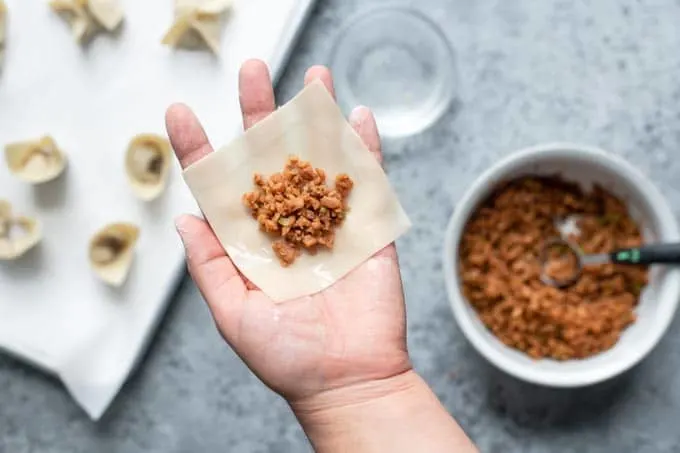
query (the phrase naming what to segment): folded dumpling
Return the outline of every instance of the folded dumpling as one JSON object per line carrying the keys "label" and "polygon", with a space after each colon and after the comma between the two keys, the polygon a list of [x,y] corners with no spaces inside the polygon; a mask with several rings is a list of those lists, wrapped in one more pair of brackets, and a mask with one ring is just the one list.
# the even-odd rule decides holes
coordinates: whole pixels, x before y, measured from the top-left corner
{"label": "folded dumpling", "polygon": [[15,143],[6,145],[5,150],[5,155],[6,161],[11,173],[22,180],[35,184],[47,182],[56,178],[63,173],[67,163],[67,159],[63,152],[59,149],[53,138],[48,135],[36,140]]}
{"label": "folded dumpling", "polygon": [[220,44],[220,34],[223,14],[231,7],[231,0],[175,0],[175,21],[162,40],[163,44],[175,47],[198,48],[206,46],[215,54],[219,54]]}
{"label": "folded dumpling", "polygon": [[39,243],[42,238],[41,226],[37,220],[33,218],[24,216],[13,216],[12,207],[10,203],[4,200],[0,200],[0,261],[11,261],[19,258]]}
{"label": "folded dumpling", "polygon": [[123,19],[124,14],[119,0],[51,0],[50,5],[52,9],[64,17],[71,26],[72,32],[77,41],[81,43],[85,41],[98,31],[102,29],[106,30],[110,32],[114,30],[119,26]]}
{"label": "folded dumpling", "polygon": [[158,197],[166,187],[172,155],[169,141],[164,137],[152,134],[141,134],[134,137],[129,144],[126,155],[125,166],[128,179],[132,188],[137,196],[145,201],[149,201]]}
{"label": "folded dumpling", "polygon": [[4,0],[0,0],[0,69],[2,68],[4,59],[4,54],[6,37],[7,23],[7,8]]}
{"label": "folded dumpling", "polygon": [[92,238],[89,245],[89,259],[91,267],[99,278],[106,283],[113,286],[119,286],[123,284],[127,277],[133,261],[134,250],[139,234],[139,229],[136,225],[128,223],[114,223],[106,226],[96,233]]}

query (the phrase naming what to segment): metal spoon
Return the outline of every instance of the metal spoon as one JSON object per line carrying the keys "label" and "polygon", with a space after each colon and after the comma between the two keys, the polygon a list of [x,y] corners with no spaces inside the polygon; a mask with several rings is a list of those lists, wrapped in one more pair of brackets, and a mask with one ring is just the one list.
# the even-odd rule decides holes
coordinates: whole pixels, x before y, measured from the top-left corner
{"label": "metal spoon", "polygon": [[[598,265],[611,263],[615,264],[634,265],[661,264],[680,264],[680,243],[660,243],[633,248],[619,249],[608,253],[594,254],[585,254],[574,244],[561,238],[553,238],[544,244],[540,254],[541,270],[541,280],[547,284],[559,288],[568,287],[577,281],[586,265]],[[576,261],[573,274],[562,280],[557,280],[549,276],[546,271],[547,266],[551,258],[550,251],[558,247],[575,257]]]}

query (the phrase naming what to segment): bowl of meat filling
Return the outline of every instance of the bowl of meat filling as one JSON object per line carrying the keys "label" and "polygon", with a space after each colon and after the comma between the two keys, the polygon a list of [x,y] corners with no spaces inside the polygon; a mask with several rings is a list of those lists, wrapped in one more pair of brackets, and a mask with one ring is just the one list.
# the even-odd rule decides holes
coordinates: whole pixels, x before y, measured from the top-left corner
{"label": "bowl of meat filling", "polygon": [[454,316],[460,328],[476,350],[498,368],[524,381],[552,387],[579,387],[607,380],[633,367],[653,349],[670,325],[680,299],[680,269],[672,266],[646,266],[603,263],[584,266],[574,280],[563,286],[553,284],[544,276],[572,271],[574,261],[546,261],[546,248],[556,240],[565,242],[581,255],[605,254],[617,250],[662,242],[678,242],[680,238],[678,224],[667,202],[651,181],[630,164],[615,155],[594,147],[564,143],[555,143],[524,149],[499,162],[477,179],[457,205],[447,228],[443,258],[446,286]]}

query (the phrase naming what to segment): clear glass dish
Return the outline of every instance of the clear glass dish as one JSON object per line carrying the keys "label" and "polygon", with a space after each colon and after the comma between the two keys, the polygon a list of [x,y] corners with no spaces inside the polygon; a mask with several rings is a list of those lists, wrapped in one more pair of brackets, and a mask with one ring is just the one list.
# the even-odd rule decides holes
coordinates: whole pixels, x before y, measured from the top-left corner
{"label": "clear glass dish", "polygon": [[348,114],[355,105],[365,105],[373,109],[381,134],[385,136],[398,137],[419,133],[436,122],[447,109],[457,94],[457,75],[455,54],[443,31],[430,19],[417,11],[401,7],[380,7],[363,12],[351,19],[342,27],[331,52],[329,64],[333,72],[338,100],[343,111]]}

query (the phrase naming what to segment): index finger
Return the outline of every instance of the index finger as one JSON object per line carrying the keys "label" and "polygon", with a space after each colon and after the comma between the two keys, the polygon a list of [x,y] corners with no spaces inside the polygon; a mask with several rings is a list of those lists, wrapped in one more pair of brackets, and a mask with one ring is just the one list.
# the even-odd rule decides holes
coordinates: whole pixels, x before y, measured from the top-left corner
{"label": "index finger", "polygon": [[243,123],[244,129],[248,129],[276,110],[274,92],[272,83],[267,65],[262,60],[248,60],[242,66],[239,72],[239,98],[243,119]]}
{"label": "index finger", "polygon": [[[195,114],[185,104],[174,104],[167,109],[166,116],[166,128],[174,151],[183,169],[198,161],[213,151],[204,130]],[[273,88],[266,64],[259,60],[249,60],[244,63],[239,74],[239,98],[243,115],[243,126],[247,129],[274,111],[275,107]]]}
{"label": "index finger", "polygon": [[173,104],[167,109],[165,119],[167,132],[173,149],[183,169],[198,161],[213,151],[205,132],[198,119],[189,107],[183,104]]}

